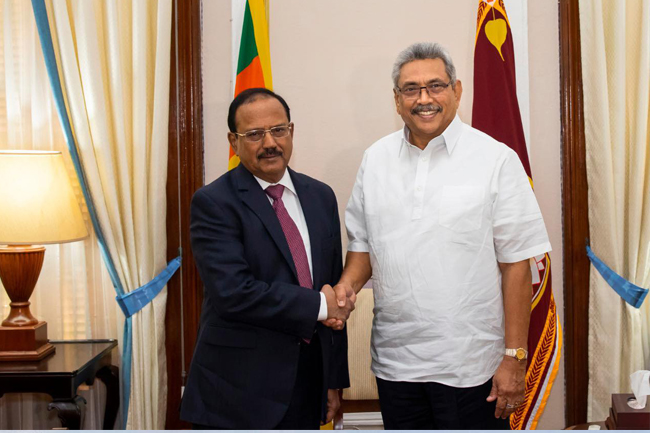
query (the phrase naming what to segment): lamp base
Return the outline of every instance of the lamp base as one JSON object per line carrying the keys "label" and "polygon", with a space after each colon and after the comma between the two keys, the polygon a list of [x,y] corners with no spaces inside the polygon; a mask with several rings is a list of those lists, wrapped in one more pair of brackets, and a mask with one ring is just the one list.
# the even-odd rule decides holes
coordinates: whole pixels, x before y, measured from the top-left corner
{"label": "lamp base", "polygon": [[35,325],[19,327],[12,327],[0,326],[0,362],[5,361],[37,361],[42,359],[54,352],[55,348],[49,341],[47,337],[47,322],[41,321]]}

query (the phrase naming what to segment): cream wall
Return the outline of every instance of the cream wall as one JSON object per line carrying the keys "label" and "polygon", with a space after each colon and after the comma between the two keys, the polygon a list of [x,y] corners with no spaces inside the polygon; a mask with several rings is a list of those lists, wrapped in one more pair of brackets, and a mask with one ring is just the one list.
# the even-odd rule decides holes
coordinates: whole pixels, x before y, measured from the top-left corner
{"label": "cream wall", "polygon": [[[342,217],[364,149],[377,139],[401,127],[403,123],[394,110],[390,73],[392,62],[399,51],[415,41],[437,41],[449,48],[464,88],[459,114],[466,123],[471,123],[473,56],[477,0],[436,1],[426,0],[332,0],[328,1],[270,0],[270,36],[274,89],[288,101],[296,127],[291,167],[330,184],[336,193]],[[563,322],[560,133],[559,55],[557,2],[541,2],[528,0],[529,26],[530,114],[530,153],[536,192],[553,245],[553,287],[562,324]],[[228,155],[226,115],[231,98],[231,73],[230,0],[203,0],[203,81],[206,184],[226,172]],[[564,377],[563,362],[539,428],[555,429],[564,428]]]}
{"label": "cream wall", "polygon": [[[534,178],[536,195],[542,211],[553,248],[551,253],[552,265],[552,278],[554,293],[561,324],[564,324],[564,306],[561,191],[561,154],[559,60],[559,26],[557,2],[543,2],[528,0],[529,24],[529,53],[531,140],[530,147],[531,167]],[[565,400],[564,357],[545,410],[538,427],[542,429],[560,429],[565,427]]]}

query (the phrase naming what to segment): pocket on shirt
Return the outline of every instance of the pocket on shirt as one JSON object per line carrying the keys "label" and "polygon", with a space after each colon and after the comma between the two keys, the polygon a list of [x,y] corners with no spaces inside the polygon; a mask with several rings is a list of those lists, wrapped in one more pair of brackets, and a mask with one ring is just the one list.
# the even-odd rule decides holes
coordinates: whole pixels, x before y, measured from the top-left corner
{"label": "pocket on shirt", "polygon": [[465,186],[444,186],[442,191],[441,206],[439,214],[439,224],[448,229],[458,233],[463,233],[476,230],[480,228],[482,224],[485,191],[483,187],[467,185]]}

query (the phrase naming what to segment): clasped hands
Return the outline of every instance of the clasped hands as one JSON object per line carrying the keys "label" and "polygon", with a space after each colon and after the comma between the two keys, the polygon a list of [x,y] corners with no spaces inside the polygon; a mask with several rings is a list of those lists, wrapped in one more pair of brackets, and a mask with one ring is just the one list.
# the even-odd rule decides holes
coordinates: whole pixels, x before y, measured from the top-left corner
{"label": "clasped hands", "polygon": [[351,313],[355,308],[356,294],[351,286],[342,282],[340,282],[333,287],[329,285],[324,285],[321,291],[325,296],[327,304],[328,318],[321,323],[335,330],[339,330],[343,329],[345,322],[349,317]]}

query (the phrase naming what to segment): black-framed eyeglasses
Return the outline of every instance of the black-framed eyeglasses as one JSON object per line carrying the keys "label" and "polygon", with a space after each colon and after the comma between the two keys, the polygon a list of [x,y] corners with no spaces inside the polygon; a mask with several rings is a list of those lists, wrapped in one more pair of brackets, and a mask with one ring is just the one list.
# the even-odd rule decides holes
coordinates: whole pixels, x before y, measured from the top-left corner
{"label": "black-framed eyeglasses", "polygon": [[426,90],[429,96],[437,95],[441,93],[448,87],[453,84],[451,80],[447,83],[439,82],[433,82],[426,85],[428,86],[420,86],[408,84],[403,88],[396,86],[396,90],[400,92],[405,98],[415,98],[420,96],[422,89]]}
{"label": "black-framed eyeglasses", "polygon": [[250,130],[243,133],[234,132],[232,133],[236,135],[242,137],[249,142],[257,142],[261,141],[264,137],[267,132],[274,138],[283,138],[289,135],[291,130],[293,127],[293,123],[289,123],[288,125],[282,125],[273,127],[269,129],[262,129]]}

